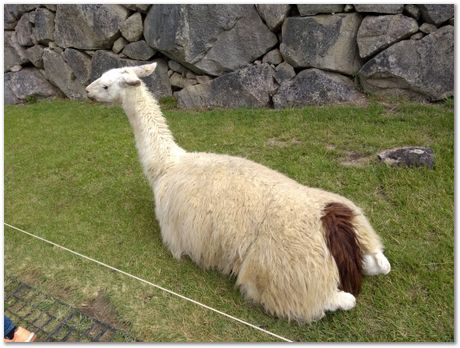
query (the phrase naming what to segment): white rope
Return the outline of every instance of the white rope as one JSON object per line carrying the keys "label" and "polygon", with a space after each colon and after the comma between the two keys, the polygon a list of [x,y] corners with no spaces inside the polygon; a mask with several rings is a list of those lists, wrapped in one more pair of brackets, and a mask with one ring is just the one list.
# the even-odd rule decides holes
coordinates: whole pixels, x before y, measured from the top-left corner
{"label": "white rope", "polygon": [[289,342],[293,342],[293,341],[264,329],[245,321],[218,310],[192,299],[170,290],[162,287],[151,282],[104,263],[82,254],[72,250],[53,242],[16,227],[5,222],[4,225],[35,238],[69,252],[80,257],[85,259],[96,263],[102,266],[110,269],[154,287],[158,289],[168,293],[212,311],[228,318],[272,336],[284,341]]}

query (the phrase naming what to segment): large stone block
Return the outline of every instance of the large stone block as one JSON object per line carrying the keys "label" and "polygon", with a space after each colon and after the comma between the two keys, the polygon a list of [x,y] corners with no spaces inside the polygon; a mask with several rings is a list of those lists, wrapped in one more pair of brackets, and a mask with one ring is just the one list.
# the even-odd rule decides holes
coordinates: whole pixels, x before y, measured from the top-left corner
{"label": "large stone block", "polygon": [[91,58],[84,53],[78,50],[70,48],[64,50],[63,56],[66,62],[73,72],[78,81],[84,86],[88,84],[90,80],[91,68]]}
{"label": "large stone block", "polygon": [[356,39],[359,26],[361,22],[361,15],[354,13],[352,14],[322,15],[307,17],[288,17],[284,22],[282,28],[282,42],[280,46],[280,50],[285,60],[294,67],[312,67],[340,72],[345,74],[352,75],[358,71],[361,65]]}
{"label": "large stone block", "polygon": [[47,79],[60,89],[69,99],[86,99],[86,93],[83,85],[77,79],[69,65],[65,61],[62,55],[48,48],[44,50],[43,59],[43,63]]}
{"label": "large stone block", "polygon": [[278,65],[275,69],[275,73],[274,75],[275,81],[276,81],[280,84],[281,84],[285,81],[292,79],[296,74],[295,71],[291,65],[286,62],[282,62],[282,63]]}
{"label": "large stone block", "polygon": [[120,25],[120,29],[121,33],[126,40],[132,42],[140,40],[143,34],[143,27],[142,18],[140,13],[135,13],[129,17]]}
{"label": "large stone block", "polygon": [[406,40],[398,42],[376,56],[366,63],[359,72],[359,77],[361,84],[366,91],[374,94],[395,96],[404,95],[416,99],[436,101],[453,95],[454,87],[454,26],[445,26],[419,40]]}
{"label": "large stone block", "polygon": [[357,36],[357,41],[361,58],[366,58],[386,48],[396,42],[409,37],[418,31],[418,24],[415,19],[399,14],[397,15],[371,16],[366,16],[363,20],[359,28]]}
{"label": "large stone block", "polygon": [[423,166],[433,169],[435,164],[435,156],[433,151],[431,148],[415,146],[406,146],[402,147],[388,149],[381,152],[376,156],[380,159],[379,160],[390,166],[422,167]]}
{"label": "large stone block", "polygon": [[355,88],[352,80],[340,74],[324,71],[317,69],[307,69],[298,73],[293,79],[283,82],[273,97],[274,108],[299,107],[307,105],[321,105],[333,103],[351,103],[362,104],[366,102],[365,96],[358,92]]}
{"label": "large stone block", "polygon": [[274,71],[267,63],[254,66],[250,66],[228,74],[226,74],[206,83],[187,87],[174,94],[177,98],[179,106],[185,108],[211,108],[220,107],[224,108],[237,107],[270,107],[270,95],[274,93],[276,86],[273,79]]}
{"label": "large stone block", "polygon": [[344,11],[344,9],[345,5],[339,4],[298,4],[297,7],[301,16],[309,16],[319,14],[324,14],[339,13]]}
{"label": "large stone block", "polygon": [[[119,56],[109,51],[98,50],[93,56],[91,64],[91,76],[90,80],[93,81],[101,76],[106,71],[114,68],[118,68],[126,66],[135,66],[149,63],[145,61],[132,60],[120,58]],[[153,74],[143,79],[146,85],[156,98],[171,96],[172,92],[171,86],[168,75],[168,67],[167,62],[163,59],[154,59],[149,62],[157,62],[157,68]]]}
{"label": "large stone block", "polygon": [[139,60],[147,60],[151,58],[155,53],[155,52],[144,40],[140,40],[140,41],[128,43],[124,48],[122,52],[124,54],[128,57],[132,59]]}
{"label": "large stone block", "polygon": [[356,4],[354,6],[356,11],[359,12],[380,13],[381,14],[395,14],[402,13],[404,8],[404,4]]}
{"label": "large stone block", "polygon": [[71,47],[81,49],[102,49],[104,48],[111,49],[113,43],[119,36],[119,26],[126,18],[128,14],[127,9],[120,5],[107,5],[85,4],[78,5],[70,4],[59,4],[57,8],[55,19],[55,41],[59,46],[64,48]]}
{"label": "large stone block", "polygon": [[32,38],[32,24],[30,21],[30,13],[26,13],[22,15],[17,24],[15,30],[18,43],[22,46],[31,46],[34,44]]}
{"label": "large stone block", "polygon": [[55,27],[54,20],[55,16],[54,13],[45,8],[39,8],[35,10],[35,25],[33,31],[34,36],[38,43],[45,44],[49,42],[54,40],[54,31]]}
{"label": "large stone block", "polygon": [[4,31],[4,71],[10,70],[13,66],[20,65],[26,63],[28,60],[25,52],[25,48],[20,46],[17,40],[15,31]]}
{"label": "large stone block", "polygon": [[21,103],[21,99],[17,98],[13,91],[11,87],[11,81],[10,81],[12,73],[6,73],[8,74],[4,74],[4,104],[8,105]]}
{"label": "large stone block", "polygon": [[5,4],[4,7],[4,30],[14,30],[17,24],[18,19],[15,11],[14,10],[14,6],[16,5],[9,4]]}
{"label": "large stone block", "polygon": [[421,11],[421,14],[424,21],[438,26],[450,19],[454,17],[454,4],[422,4],[418,5]]}
{"label": "large stone block", "polygon": [[255,4],[256,8],[260,15],[267,25],[272,31],[276,31],[280,28],[290,9],[290,5],[286,4]]}
{"label": "large stone block", "polygon": [[29,12],[35,9],[39,5],[29,4],[4,4],[4,30],[10,30],[15,29],[18,21],[24,13]]}
{"label": "large stone block", "polygon": [[14,102],[16,97],[16,101],[25,101],[28,97],[47,98],[61,95],[57,88],[50,84],[38,70],[34,68],[25,68],[17,72],[10,72],[5,74],[5,90],[8,90],[8,100],[5,102]]}
{"label": "large stone block", "polygon": [[277,38],[262,21],[253,5],[152,5],[144,23],[144,38],[150,46],[182,64],[194,72],[218,75],[241,68],[261,56],[273,47],[277,42]]}
{"label": "large stone block", "polygon": [[43,69],[43,59],[42,59],[44,51],[44,46],[39,45],[35,45],[25,50],[25,54],[28,60],[36,67],[40,69]]}

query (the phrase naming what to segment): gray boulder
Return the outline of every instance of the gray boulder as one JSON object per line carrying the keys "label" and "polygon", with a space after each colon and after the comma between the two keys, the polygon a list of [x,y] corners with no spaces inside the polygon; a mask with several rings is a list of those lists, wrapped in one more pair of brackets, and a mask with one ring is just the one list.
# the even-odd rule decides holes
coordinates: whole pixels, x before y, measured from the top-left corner
{"label": "gray boulder", "polygon": [[426,33],[427,34],[435,32],[438,28],[435,25],[427,23],[423,23],[419,28],[422,33]]}
{"label": "gray boulder", "polygon": [[307,105],[321,105],[333,103],[351,103],[362,104],[366,102],[365,96],[356,90],[352,80],[340,74],[324,71],[317,69],[307,69],[298,73],[296,77],[290,80],[283,82],[273,97],[274,108],[299,107]]}
{"label": "gray boulder", "polygon": [[10,4],[5,4],[4,7],[4,30],[14,30],[17,24],[18,19],[13,11],[11,11],[11,6],[15,6]]}
{"label": "gray boulder", "polygon": [[120,5],[107,5],[85,4],[78,5],[68,4],[61,4],[57,6],[55,21],[55,41],[59,46],[64,48],[71,47],[81,49],[95,49],[106,48],[111,49],[114,41],[119,37],[119,26],[127,17],[128,11]]}
{"label": "gray boulder", "polygon": [[261,17],[272,31],[276,31],[280,28],[290,9],[290,5],[286,4],[255,4],[256,8],[258,12]]}
{"label": "gray boulder", "polygon": [[10,16],[14,18],[19,19],[24,13],[32,11],[38,7],[40,6],[36,4],[5,4],[4,7],[4,11],[9,13],[9,17]]}
{"label": "gray boulder", "polygon": [[345,5],[339,4],[298,4],[297,7],[301,16],[309,16],[319,14],[324,14],[339,13],[344,11],[344,9]]}
{"label": "gray boulder", "polygon": [[370,60],[363,66],[358,75],[362,86],[367,92],[379,95],[404,95],[410,98],[417,99],[436,101],[453,95],[454,87],[454,26],[445,26],[419,40],[404,40],[393,45]]}
{"label": "gray boulder", "polygon": [[[147,62],[120,58],[119,56],[109,51],[98,50],[93,56],[91,64],[91,76],[90,81],[93,81],[101,76],[106,71],[114,68],[118,68],[126,66],[135,66],[149,63]],[[168,67],[166,62],[162,59],[154,59],[149,62],[157,62],[157,68],[153,74],[143,79],[146,85],[156,98],[159,98],[172,95],[171,85],[168,76]]]}
{"label": "gray boulder", "polygon": [[4,41],[5,39],[4,46],[4,71],[9,70],[12,66],[17,65],[25,64],[28,60],[26,55],[25,48],[19,45],[18,41],[16,37],[16,32],[12,31],[4,31]]}
{"label": "gray boulder", "polygon": [[4,30],[11,30],[15,29],[18,21],[24,13],[29,12],[35,9],[39,5],[29,4],[4,4]]}
{"label": "gray boulder", "polygon": [[144,22],[144,38],[150,46],[197,73],[205,73],[211,75],[220,75],[241,68],[264,54],[277,43],[277,38],[262,21],[253,5],[152,5]]}
{"label": "gray boulder", "polygon": [[71,69],[73,73],[82,86],[86,86],[90,81],[91,67],[91,58],[84,53],[78,50],[70,48],[66,48],[63,54],[64,59],[68,65]]}
{"label": "gray boulder", "polygon": [[274,77],[276,81],[278,84],[282,84],[284,82],[293,78],[296,74],[293,67],[289,64],[287,62],[283,62],[275,68],[275,72]]}
{"label": "gray boulder", "polygon": [[178,101],[178,105],[183,108],[211,108],[248,107],[253,108],[270,106],[270,96],[276,88],[273,78],[274,70],[267,64],[262,64],[255,66],[250,66],[228,74],[219,77],[209,82],[188,87],[183,89],[175,94]]}
{"label": "gray boulder", "polygon": [[378,155],[379,160],[389,165],[393,166],[397,166],[418,167],[425,166],[431,169],[433,169],[435,162],[434,153],[431,148],[423,147],[417,147],[410,146],[406,147],[403,147],[388,149],[381,152]]}
{"label": "gray boulder", "polygon": [[5,73],[5,90],[9,94],[8,99],[4,102],[24,101],[30,97],[45,98],[59,96],[62,94],[54,86],[50,84],[38,70],[34,68],[25,68],[17,72]]}
{"label": "gray boulder", "polygon": [[56,86],[70,99],[87,99],[84,87],[77,79],[69,65],[65,61],[62,55],[48,48],[44,50],[43,59],[43,63],[47,79]]}
{"label": "gray boulder", "polygon": [[366,16],[363,20],[359,28],[357,36],[357,41],[361,58],[367,58],[384,49],[396,42],[409,37],[418,31],[418,24],[415,19],[399,14],[397,15],[371,16]]}
{"label": "gray boulder", "polygon": [[119,37],[114,43],[112,47],[112,51],[115,53],[120,53],[123,49],[128,43],[128,41],[123,37]]}
{"label": "gray boulder", "polygon": [[281,63],[283,60],[283,58],[279,50],[277,48],[270,51],[263,57],[262,62],[265,63],[277,65]]}
{"label": "gray boulder", "polygon": [[384,14],[395,14],[402,13],[404,8],[404,4],[354,4],[355,10],[358,12],[366,12]]}
{"label": "gray boulder", "polygon": [[140,40],[140,41],[128,43],[124,48],[122,52],[124,54],[128,57],[132,59],[139,60],[147,60],[151,58],[155,53],[155,52],[144,40]]}
{"label": "gray boulder", "polygon": [[13,91],[11,87],[11,81],[10,83],[11,75],[13,73],[6,73],[8,74],[4,74],[4,104],[8,105],[17,104],[21,103],[21,99],[17,98]]}
{"label": "gray boulder", "polygon": [[35,10],[35,25],[33,31],[34,36],[38,43],[43,44],[47,44],[51,41],[54,41],[54,27],[55,29],[54,20],[55,16],[54,13],[45,8],[39,8]]}
{"label": "gray boulder", "polygon": [[312,67],[340,72],[345,74],[352,75],[358,71],[361,65],[356,39],[359,26],[361,22],[361,15],[354,13],[352,14],[322,15],[307,17],[288,17],[284,22],[282,28],[282,42],[280,46],[280,50],[285,60],[294,67]]}
{"label": "gray boulder", "polygon": [[16,38],[16,32],[6,31],[4,33],[4,71],[10,70],[13,66],[18,65],[25,64],[28,60],[26,56],[25,48],[20,46]]}
{"label": "gray boulder", "polygon": [[418,5],[421,11],[421,14],[424,21],[438,26],[445,22],[454,17],[454,4],[422,4]]}
{"label": "gray boulder", "polygon": [[18,22],[15,29],[17,41],[22,46],[31,46],[34,44],[32,38],[32,24],[30,21],[30,17],[29,13],[24,13],[21,17]]}
{"label": "gray boulder", "polygon": [[17,65],[20,58],[17,54],[15,49],[6,43],[6,39],[5,41],[4,48],[4,70],[5,72],[10,70],[13,66]]}
{"label": "gray boulder", "polygon": [[420,18],[421,14],[420,8],[416,5],[410,4],[406,5],[405,4],[403,12],[409,16],[417,20]]}
{"label": "gray boulder", "polygon": [[142,18],[140,13],[135,13],[129,17],[120,25],[120,29],[121,33],[126,40],[132,42],[140,40],[143,34],[143,27]]}
{"label": "gray boulder", "polygon": [[44,51],[44,46],[39,45],[35,45],[25,50],[25,55],[30,62],[36,67],[40,69],[43,69],[43,59],[42,59]]}

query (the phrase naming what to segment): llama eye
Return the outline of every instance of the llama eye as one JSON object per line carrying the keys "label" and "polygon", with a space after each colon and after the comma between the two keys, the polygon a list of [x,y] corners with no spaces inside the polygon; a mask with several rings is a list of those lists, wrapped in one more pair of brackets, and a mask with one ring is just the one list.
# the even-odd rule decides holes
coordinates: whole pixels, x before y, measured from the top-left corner
{"label": "llama eye", "polygon": [[107,90],[108,88],[108,86],[103,86],[103,89]]}

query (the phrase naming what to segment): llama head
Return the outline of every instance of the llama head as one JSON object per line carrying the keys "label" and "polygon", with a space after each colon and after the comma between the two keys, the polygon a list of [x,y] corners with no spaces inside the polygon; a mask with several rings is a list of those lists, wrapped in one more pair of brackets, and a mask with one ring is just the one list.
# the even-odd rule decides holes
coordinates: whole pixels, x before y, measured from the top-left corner
{"label": "llama head", "polygon": [[141,77],[149,76],[155,70],[157,63],[148,64],[139,66],[117,68],[106,71],[100,78],[94,81],[86,87],[87,94],[89,98],[102,102],[121,102],[123,95],[128,88],[138,88],[141,84]]}

